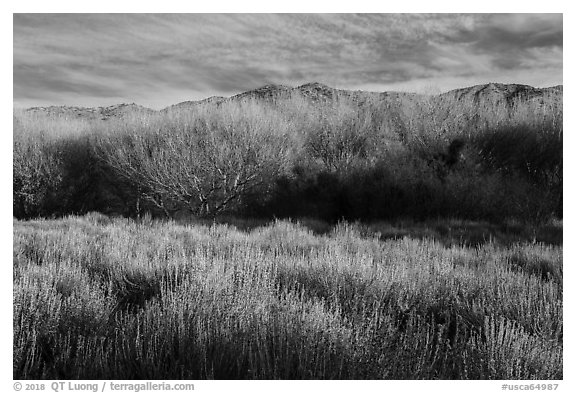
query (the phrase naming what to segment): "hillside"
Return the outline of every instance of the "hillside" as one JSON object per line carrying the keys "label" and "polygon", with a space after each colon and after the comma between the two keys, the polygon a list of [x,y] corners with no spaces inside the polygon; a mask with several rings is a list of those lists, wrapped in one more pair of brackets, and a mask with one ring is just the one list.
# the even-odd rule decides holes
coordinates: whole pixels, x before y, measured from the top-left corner
{"label": "hillside", "polygon": [[296,96],[303,97],[313,102],[333,100],[337,97],[359,105],[369,102],[381,102],[386,103],[402,101],[416,101],[426,98],[439,103],[456,101],[476,105],[497,105],[504,104],[511,106],[515,101],[538,100],[544,103],[562,107],[563,85],[545,88],[536,88],[528,85],[491,83],[452,90],[441,94],[429,97],[421,94],[400,92],[375,92],[346,90],[333,88],[317,82],[313,82],[296,87],[291,87],[283,85],[267,85],[229,97],[213,96],[199,101],[186,101],[170,106],[158,111],[135,104],[120,104],[104,107],[91,108],[63,106],[35,107],[25,110],[34,113],[42,113],[67,117],[106,120],[113,117],[122,118],[129,114],[149,114],[157,112],[184,111],[201,106],[218,106],[224,102],[239,102],[250,100],[273,102],[292,98]]}
{"label": "hillside", "polygon": [[228,98],[224,97],[218,96],[213,96],[202,100],[194,101],[186,101],[176,104],[172,105],[161,110],[160,112],[167,112],[177,110],[177,111],[190,109],[198,106],[205,105],[217,105]]}
{"label": "hillside", "polygon": [[513,84],[489,83],[487,84],[479,85],[453,90],[439,95],[440,98],[449,98],[458,101],[466,101],[478,104],[492,103],[495,104],[511,104],[516,100],[539,100],[543,101],[545,99],[550,103],[562,105],[563,85],[545,88],[537,88],[527,85]]}
{"label": "hillside", "polygon": [[155,112],[153,109],[147,108],[133,103],[129,104],[122,103],[105,107],[86,107],[64,106],[34,107],[26,109],[26,112],[35,113],[41,113],[49,115],[54,115],[71,119],[75,118],[93,120],[107,120],[111,118],[123,118],[130,114],[147,114]]}

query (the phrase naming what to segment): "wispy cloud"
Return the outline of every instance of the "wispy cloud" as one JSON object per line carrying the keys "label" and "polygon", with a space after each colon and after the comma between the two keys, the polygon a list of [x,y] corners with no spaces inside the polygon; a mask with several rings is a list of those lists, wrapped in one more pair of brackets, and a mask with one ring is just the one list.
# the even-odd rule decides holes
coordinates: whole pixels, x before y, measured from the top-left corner
{"label": "wispy cloud", "polygon": [[419,90],[432,87],[441,90],[492,81],[523,83],[542,86],[562,83],[563,19],[559,14],[470,15],[388,14],[313,14],[165,14],[149,15],[95,14],[83,15],[15,14],[14,19],[14,103],[19,106],[58,104],[79,105],[106,105],[122,102],[135,102],[157,108],[185,100],[199,99],[212,95],[230,95],[270,83],[293,85],[317,81],[339,88],[383,90]]}

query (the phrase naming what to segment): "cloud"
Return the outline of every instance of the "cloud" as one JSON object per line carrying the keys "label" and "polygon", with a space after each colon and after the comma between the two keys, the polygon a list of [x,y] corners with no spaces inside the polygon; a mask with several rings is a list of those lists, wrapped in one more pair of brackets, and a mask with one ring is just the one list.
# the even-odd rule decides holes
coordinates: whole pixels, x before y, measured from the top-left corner
{"label": "cloud", "polygon": [[499,81],[517,75],[513,83],[562,84],[562,14],[441,15],[421,14],[146,14],[14,14],[14,105],[47,105],[51,104],[88,105],[108,105],[123,101],[161,107],[188,99],[196,99],[214,95],[230,95],[271,83],[294,85],[315,81],[342,88],[357,89],[368,86],[378,90],[401,86],[414,90],[423,84],[436,84],[441,89],[453,88],[454,83]]}

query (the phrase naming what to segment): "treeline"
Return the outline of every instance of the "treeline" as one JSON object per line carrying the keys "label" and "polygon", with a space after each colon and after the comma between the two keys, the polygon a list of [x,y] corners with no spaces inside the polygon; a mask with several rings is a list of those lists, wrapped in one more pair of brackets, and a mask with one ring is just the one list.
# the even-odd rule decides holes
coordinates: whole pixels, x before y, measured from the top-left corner
{"label": "treeline", "polygon": [[551,100],[518,100],[508,105],[452,99],[444,97],[402,95],[385,100],[372,97],[359,101],[337,95],[329,100],[312,100],[306,97],[293,94],[268,100],[244,99],[146,115],[91,121],[23,112],[14,113],[14,153],[13,186],[14,216],[18,218],[80,214],[90,211],[136,217],[145,213],[172,217],[184,214],[207,217],[221,214],[243,216],[276,217],[315,217],[331,221],[343,219],[378,219],[447,217],[491,220],[517,219],[538,222],[562,215],[562,107]]}

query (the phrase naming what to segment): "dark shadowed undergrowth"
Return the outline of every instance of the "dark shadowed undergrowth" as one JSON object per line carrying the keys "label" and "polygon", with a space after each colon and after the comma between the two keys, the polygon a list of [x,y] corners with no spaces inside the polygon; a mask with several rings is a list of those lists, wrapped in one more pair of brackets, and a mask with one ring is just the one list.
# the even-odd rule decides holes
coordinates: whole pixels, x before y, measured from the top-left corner
{"label": "dark shadowed undergrowth", "polygon": [[261,226],[218,224],[180,224],[146,219],[137,221],[93,214],[56,220],[14,221],[14,379],[22,379],[366,379],[562,379],[563,311],[561,223],[556,225],[556,241],[540,238],[536,230],[523,237],[520,230],[505,232],[500,229],[478,242],[460,241],[467,232],[483,232],[466,222],[438,222],[419,229],[382,224],[360,225],[342,223],[329,230],[319,222],[298,223],[278,221]]}

